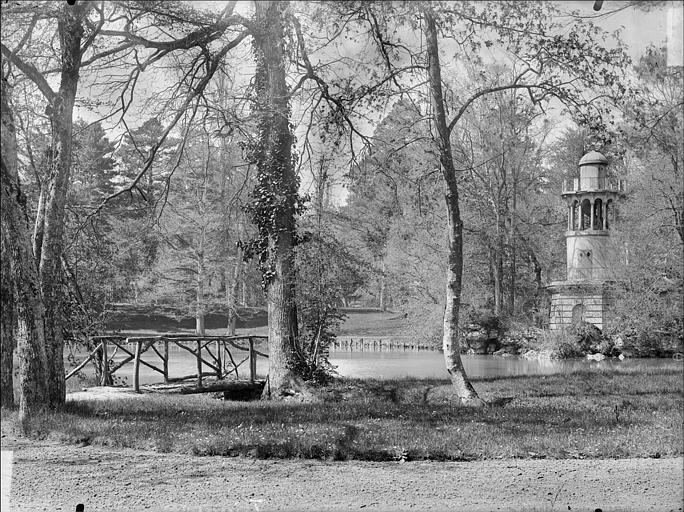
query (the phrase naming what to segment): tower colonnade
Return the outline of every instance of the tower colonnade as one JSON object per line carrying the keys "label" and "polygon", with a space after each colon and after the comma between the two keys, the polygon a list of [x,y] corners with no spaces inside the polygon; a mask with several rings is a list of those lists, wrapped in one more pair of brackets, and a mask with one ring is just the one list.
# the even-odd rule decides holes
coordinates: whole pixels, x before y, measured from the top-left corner
{"label": "tower colonnade", "polygon": [[560,329],[581,321],[587,321],[603,329],[608,305],[605,286],[615,279],[615,256],[610,241],[611,228],[616,224],[616,203],[624,195],[625,181],[607,176],[607,158],[599,152],[593,151],[583,156],[579,163],[579,177],[564,181],[561,196],[567,204],[566,249],[566,280],[553,282],[548,286],[551,296],[550,329]]}
{"label": "tower colonnade", "polygon": [[589,199],[584,199],[581,203],[577,198],[568,204],[568,222],[567,231],[594,230],[608,230],[615,220],[615,210],[613,206],[613,198],[606,195],[597,194],[597,196]]}

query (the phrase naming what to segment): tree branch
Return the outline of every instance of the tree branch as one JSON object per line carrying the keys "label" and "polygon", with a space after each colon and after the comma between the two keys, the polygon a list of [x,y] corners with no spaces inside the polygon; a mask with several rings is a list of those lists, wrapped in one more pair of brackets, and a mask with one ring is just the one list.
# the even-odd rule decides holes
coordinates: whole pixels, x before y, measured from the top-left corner
{"label": "tree branch", "polygon": [[0,48],[3,55],[13,64],[18,68],[33,82],[34,82],[49,103],[53,101],[56,94],[52,89],[43,75],[31,64],[24,61],[6,47],[4,43],[0,43]]}

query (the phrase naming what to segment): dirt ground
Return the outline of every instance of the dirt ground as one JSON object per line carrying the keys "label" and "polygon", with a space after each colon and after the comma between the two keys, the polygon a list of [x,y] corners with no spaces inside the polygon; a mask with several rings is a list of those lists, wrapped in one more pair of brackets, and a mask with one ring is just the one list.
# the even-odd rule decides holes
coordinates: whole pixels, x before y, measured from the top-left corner
{"label": "dirt ground", "polygon": [[682,511],[683,491],[683,458],[604,460],[506,460],[454,463],[432,462],[379,463],[294,460],[259,460],[219,457],[201,457],[89,446],[67,446],[48,441],[33,442],[5,437],[2,441],[2,450],[13,450],[11,511],[74,511],[78,503],[84,503],[86,512],[130,510],[197,511],[347,510],[486,511],[492,510],[577,511],[648,511]]}

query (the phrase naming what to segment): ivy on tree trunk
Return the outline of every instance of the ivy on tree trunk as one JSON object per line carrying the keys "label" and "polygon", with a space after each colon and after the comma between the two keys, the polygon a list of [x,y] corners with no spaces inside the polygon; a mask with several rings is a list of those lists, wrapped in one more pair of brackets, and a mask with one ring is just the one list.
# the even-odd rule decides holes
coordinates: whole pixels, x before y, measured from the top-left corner
{"label": "ivy on tree trunk", "polygon": [[250,158],[257,166],[257,181],[248,210],[258,229],[258,238],[245,246],[245,257],[257,256],[267,297],[269,333],[269,368],[268,383],[264,390],[264,398],[276,398],[287,395],[301,388],[301,380],[296,371],[298,352],[298,329],[295,296],[295,273],[296,216],[300,208],[299,185],[292,148],[294,141],[290,119],[289,90],[286,81],[286,61],[284,15],[288,2],[265,2],[255,2],[255,23],[253,37],[253,47],[256,63],[254,111],[257,119],[257,142],[250,147]]}

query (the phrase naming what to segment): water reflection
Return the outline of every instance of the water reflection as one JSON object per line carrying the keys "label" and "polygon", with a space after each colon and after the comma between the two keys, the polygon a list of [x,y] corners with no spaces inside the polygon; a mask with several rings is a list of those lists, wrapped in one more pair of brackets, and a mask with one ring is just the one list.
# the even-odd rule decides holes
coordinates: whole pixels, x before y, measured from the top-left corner
{"label": "water reflection", "polygon": [[[331,362],[336,365],[340,376],[386,379],[405,377],[436,378],[448,378],[443,357],[440,352],[401,352],[341,351],[331,352]],[[615,359],[608,359],[599,362],[580,359],[576,360],[530,360],[520,357],[501,357],[482,355],[465,355],[461,357],[468,375],[475,378],[559,373],[585,369],[594,369],[618,367],[623,368],[653,368],[662,366],[666,362],[671,362],[671,359],[629,359],[622,361]]]}

